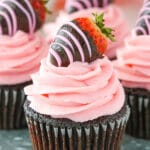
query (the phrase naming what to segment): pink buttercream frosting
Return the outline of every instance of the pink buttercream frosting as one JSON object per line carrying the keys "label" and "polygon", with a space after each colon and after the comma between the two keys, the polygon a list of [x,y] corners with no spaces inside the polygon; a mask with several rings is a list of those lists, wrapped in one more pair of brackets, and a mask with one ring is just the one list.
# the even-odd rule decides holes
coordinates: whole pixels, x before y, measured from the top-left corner
{"label": "pink buttercream frosting", "polygon": [[136,36],[138,37],[133,37],[127,38],[125,47],[123,49],[118,50],[118,51],[117,55],[118,59],[117,61],[114,61],[114,66],[116,67],[118,74],[119,78],[121,79],[123,84],[125,87],[134,88],[143,88],[149,90],[150,90],[150,36]]}
{"label": "pink buttercream frosting", "polygon": [[1,35],[0,38],[0,84],[3,85],[9,85],[21,83],[31,80],[30,74],[34,73],[35,72],[39,69],[40,64],[40,60],[47,54],[48,50],[48,45],[44,39],[37,33],[32,36],[32,37],[28,34],[21,31],[18,31],[15,35],[11,37],[6,35]]}
{"label": "pink buttercream frosting", "polygon": [[105,13],[105,17],[104,15],[106,26],[108,26],[115,30],[114,34],[116,39],[116,41],[114,42],[109,41],[109,47],[107,51],[106,50],[106,55],[110,58],[114,58],[116,55],[116,49],[122,47],[124,38],[128,36],[129,32],[129,29],[128,24],[123,15],[121,9],[114,5],[110,5],[110,6],[103,8],[91,8],[84,10],[79,11],[72,14],[68,14],[62,11],[57,18],[56,22],[52,23],[49,23],[44,26],[44,31],[47,36],[48,41],[51,42],[59,29],[65,22],[80,17],[93,17],[92,14],[97,12],[99,14],[103,12]]}
{"label": "pink buttercream frosting", "polygon": [[71,63],[68,67],[56,67],[49,63],[46,59],[42,60],[40,70],[39,72],[32,75],[33,84],[25,88],[25,92],[28,96],[28,100],[31,101],[30,107],[37,112],[41,114],[49,115],[55,118],[65,118],[70,119],[76,122],[83,122],[95,119],[102,116],[111,115],[117,113],[123,107],[125,98],[123,89],[113,69],[111,62],[106,58],[98,59],[90,64],[86,63],[78,62]]}

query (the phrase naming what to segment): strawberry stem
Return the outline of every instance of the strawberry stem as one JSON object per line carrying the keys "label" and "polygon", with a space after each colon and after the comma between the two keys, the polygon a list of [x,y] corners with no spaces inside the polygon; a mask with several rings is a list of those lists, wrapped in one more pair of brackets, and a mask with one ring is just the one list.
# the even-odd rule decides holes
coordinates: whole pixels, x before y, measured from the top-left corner
{"label": "strawberry stem", "polygon": [[93,15],[95,19],[94,21],[97,26],[105,36],[109,38],[110,40],[114,42],[115,41],[115,37],[113,33],[112,33],[114,30],[108,27],[105,27],[104,20],[104,13],[103,13],[99,15],[97,13],[93,13]]}
{"label": "strawberry stem", "polygon": [[[46,4],[50,1],[48,0],[42,0],[43,5],[47,5]],[[47,14],[51,14],[51,11],[46,8],[48,7],[45,6],[45,11],[46,9]]]}

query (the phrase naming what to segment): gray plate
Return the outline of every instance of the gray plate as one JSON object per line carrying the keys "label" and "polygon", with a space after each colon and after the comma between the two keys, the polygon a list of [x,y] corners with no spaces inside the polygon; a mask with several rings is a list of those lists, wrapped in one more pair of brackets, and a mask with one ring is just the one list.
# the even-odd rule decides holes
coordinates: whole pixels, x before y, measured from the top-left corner
{"label": "gray plate", "polygon": [[[31,150],[32,148],[32,146],[29,138],[28,131],[26,130],[19,130],[17,131],[0,131],[0,150]],[[124,141],[122,146],[122,150],[150,150],[150,141],[148,141],[136,139],[126,135],[124,138]]]}

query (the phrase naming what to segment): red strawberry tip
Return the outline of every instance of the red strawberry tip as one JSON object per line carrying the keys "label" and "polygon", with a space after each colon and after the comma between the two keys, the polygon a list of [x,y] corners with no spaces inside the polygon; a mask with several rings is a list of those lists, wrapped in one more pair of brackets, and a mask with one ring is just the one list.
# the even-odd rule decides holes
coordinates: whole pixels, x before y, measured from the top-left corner
{"label": "red strawberry tip", "polygon": [[46,18],[46,13],[50,13],[50,12],[46,7],[45,5],[47,4],[49,0],[30,0],[32,6],[38,14],[42,22],[44,22]]}

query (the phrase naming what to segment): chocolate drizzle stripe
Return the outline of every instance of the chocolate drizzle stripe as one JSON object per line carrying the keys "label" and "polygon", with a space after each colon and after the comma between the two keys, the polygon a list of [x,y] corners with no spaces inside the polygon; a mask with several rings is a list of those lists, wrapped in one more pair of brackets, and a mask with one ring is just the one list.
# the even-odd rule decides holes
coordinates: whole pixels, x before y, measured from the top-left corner
{"label": "chocolate drizzle stripe", "polygon": [[78,38],[77,40],[76,37],[71,33],[66,30],[60,30],[63,32],[67,34],[73,41],[77,47],[79,51],[81,57],[81,61],[84,62],[85,61],[85,57],[84,54],[83,49],[79,41],[78,42]]}
{"label": "chocolate drizzle stripe", "polygon": [[14,34],[17,30],[17,19],[15,13],[11,8],[9,5],[2,3],[0,5],[1,6],[8,10],[9,13],[12,19],[13,28],[13,32]]}
{"label": "chocolate drizzle stripe", "polygon": [[135,32],[136,34],[138,31],[142,33],[144,34],[142,35],[146,35],[147,34],[145,30],[141,27],[135,27],[137,28],[133,29],[133,36]]}
{"label": "chocolate drizzle stripe", "polygon": [[68,59],[69,59],[70,63],[73,63],[73,56],[69,49],[65,46],[63,44],[59,43],[55,42],[57,43],[53,43],[57,45],[58,45],[63,48],[63,49],[67,55]]}
{"label": "chocolate drizzle stripe", "polygon": [[12,34],[11,22],[9,18],[9,17],[6,13],[1,11],[0,14],[0,15],[4,17],[7,24],[8,30],[9,35],[13,35]]}
{"label": "chocolate drizzle stripe", "polygon": [[50,49],[50,54],[55,58],[57,62],[59,67],[61,66],[62,62],[61,58],[57,52],[51,48]]}
{"label": "chocolate drizzle stripe", "polygon": [[57,38],[61,40],[71,47],[72,52],[75,53],[75,51],[72,44],[71,43],[65,36],[57,35],[56,36],[56,40]]}
{"label": "chocolate drizzle stripe", "polygon": [[87,38],[83,32],[78,26],[71,22],[66,23],[76,30],[79,34],[80,36],[81,34],[81,36],[84,40],[88,48],[89,56],[92,57],[92,50],[89,43]]}
{"label": "chocolate drizzle stripe", "polygon": [[25,0],[27,5],[30,10],[32,17],[32,21],[33,25],[32,32],[33,33],[36,26],[36,17],[32,7],[30,3],[29,4],[29,0]]}
{"label": "chocolate drizzle stripe", "polygon": [[[0,15],[4,16],[5,19],[7,23],[9,35],[15,34],[15,33],[17,29],[17,22],[16,18],[17,18],[14,10],[10,7],[9,6],[6,2],[10,2],[18,7],[21,11],[22,12],[24,13],[28,20],[29,29],[30,33],[33,33],[36,25],[36,17],[33,9],[29,1],[30,0],[24,0],[24,1],[29,9],[30,10],[27,10],[17,1],[13,0],[1,0],[0,2],[0,6],[6,9],[7,9],[7,10],[11,17],[13,18],[10,19],[7,13],[5,12],[0,11]],[[31,12],[29,13],[28,11],[29,11]],[[11,20],[12,19],[12,20],[12,24],[11,21]],[[3,34],[3,32],[0,33]],[[1,28],[2,30],[2,25]]]}
{"label": "chocolate drizzle stripe", "polygon": [[148,20],[149,18],[150,20],[150,16],[145,16],[144,18],[145,20],[146,26],[147,24],[148,34],[150,34],[150,24]]}

